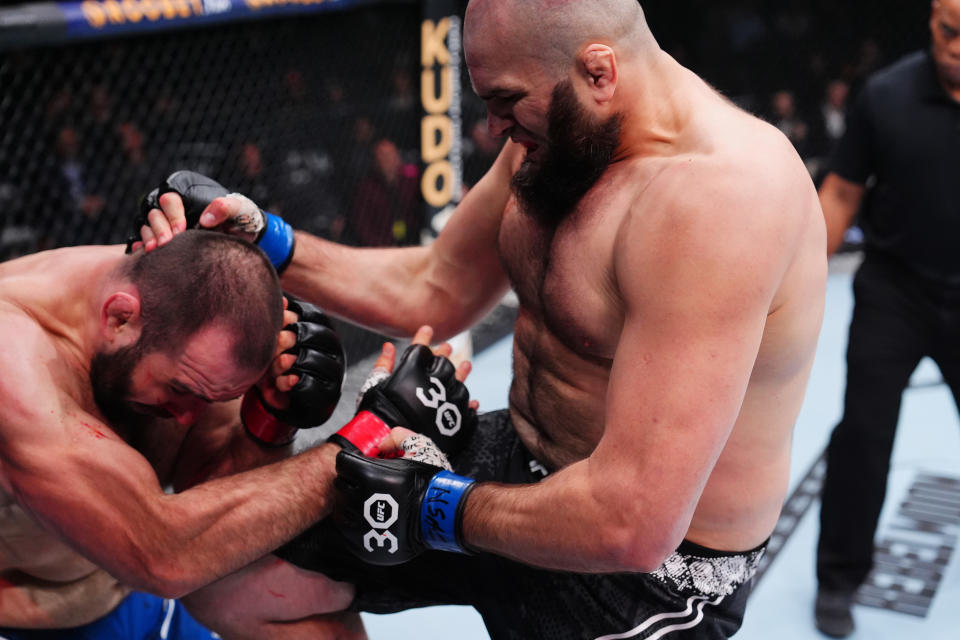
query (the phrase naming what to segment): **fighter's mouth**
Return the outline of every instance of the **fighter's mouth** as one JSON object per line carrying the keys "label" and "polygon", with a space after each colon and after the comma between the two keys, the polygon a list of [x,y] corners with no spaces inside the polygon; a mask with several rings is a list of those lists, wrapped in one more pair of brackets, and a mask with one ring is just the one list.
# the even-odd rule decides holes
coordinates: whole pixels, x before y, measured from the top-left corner
{"label": "fighter's mouth", "polygon": [[514,142],[521,145],[526,151],[528,156],[535,153],[541,146],[532,141],[528,140],[518,139],[514,139]]}

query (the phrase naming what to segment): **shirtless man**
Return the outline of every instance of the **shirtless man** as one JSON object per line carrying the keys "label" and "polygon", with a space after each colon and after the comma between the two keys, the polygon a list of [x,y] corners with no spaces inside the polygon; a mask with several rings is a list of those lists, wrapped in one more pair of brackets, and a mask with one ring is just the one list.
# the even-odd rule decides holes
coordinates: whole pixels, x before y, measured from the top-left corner
{"label": "shirtless man", "polygon": [[[263,405],[288,407],[278,414],[290,424],[316,425],[328,418],[339,396],[344,363],[340,343],[318,310],[297,301],[285,312],[276,273],[261,253],[242,240],[217,233],[196,231],[180,236],[161,251],[125,256],[119,247],[77,247],[39,253],[0,265],[0,366],[4,372],[0,392],[0,638],[30,638],[29,629],[64,629],[65,638],[133,638],[133,628],[173,626],[171,638],[200,637],[197,623],[179,619],[181,609],[142,593],[127,599],[131,588],[175,599],[262,556],[328,513],[334,457],[341,447],[330,444],[268,466],[291,453],[289,447],[266,448],[239,429],[241,414],[248,429],[264,438],[269,421]],[[198,478],[257,467],[251,471],[197,485]],[[242,411],[237,398],[260,380],[259,392],[245,395]]]}
{"label": "shirtless man", "polygon": [[[432,603],[468,603],[480,610],[492,638],[557,638],[728,637],[739,628],[752,575],[779,515],[788,485],[792,430],[803,400],[822,317],[826,270],[824,221],[812,182],[789,142],[774,128],[737,108],[659,48],[635,0],[471,0],[463,39],[473,87],[486,102],[491,133],[512,138],[488,174],[469,192],[435,243],[427,247],[376,250],[347,248],[299,233],[284,285],[345,318],[385,331],[406,334],[429,317],[442,335],[454,335],[485,314],[512,285],[519,299],[509,413],[487,414],[468,448],[451,461],[460,477],[448,481],[450,523],[435,537],[428,509],[437,487],[433,472],[398,461],[364,461],[344,453],[338,457],[339,484],[347,501],[339,519],[347,547],[372,564],[349,563],[336,553],[326,527],[313,528],[279,553],[294,563],[359,585],[352,609],[384,612]],[[229,581],[230,594],[248,593],[244,613],[208,596],[205,617],[231,621],[223,627],[244,638],[238,619],[255,626],[254,603],[270,599],[261,587],[271,568],[261,566]],[[395,519],[372,521],[366,506],[387,480],[403,488]],[[181,207],[154,212],[142,238],[153,243],[186,225]],[[247,212],[234,200],[214,200],[200,223],[213,226]],[[426,548],[477,553],[419,553]]]}

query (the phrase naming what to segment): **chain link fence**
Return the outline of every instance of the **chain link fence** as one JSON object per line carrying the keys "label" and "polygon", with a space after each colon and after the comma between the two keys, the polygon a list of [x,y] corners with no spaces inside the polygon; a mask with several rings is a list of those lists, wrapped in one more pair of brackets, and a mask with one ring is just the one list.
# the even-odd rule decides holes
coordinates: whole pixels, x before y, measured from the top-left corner
{"label": "chain link fence", "polygon": [[[140,197],[175,169],[188,168],[210,175],[302,229],[338,241],[358,245],[418,244],[426,224],[419,186],[419,88],[420,4],[413,1],[135,36],[0,51],[0,260],[59,246],[123,242]],[[791,138],[816,180],[842,127],[842,110],[867,75],[907,51],[927,46],[928,1],[733,0],[721,3],[693,0],[684,3],[643,2],[651,27],[664,48],[738,104],[775,124]],[[462,73],[464,186],[473,185],[495,156],[501,144],[485,133],[483,106],[472,93],[466,72]],[[381,337],[341,324],[353,362],[378,349]]]}
{"label": "chain link fence", "polygon": [[740,106],[776,125],[791,139],[816,180],[821,179],[825,163],[843,129],[843,113],[867,76],[907,53],[928,46],[930,0],[849,0],[843,3],[830,0],[729,0],[722,2],[691,0],[684,2],[643,2],[649,23],[661,46]]}
{"label": "chain link fence", "polygon": [[[247,194],[266,209],[285,217],[294,227],[349,244],[395,245],[419,243],[424,209],[419,192],[419,86],[420,5],[416,2],[363,8],[56,46],[37,47],[0,53],[0,258],[6,259],[34,251],[72,245],[123,242],[141,197],[174,170],[187,168],[209,175],[229,188]],[[382,339],[353,328],[343,328],[351,362],[377,349]]]}

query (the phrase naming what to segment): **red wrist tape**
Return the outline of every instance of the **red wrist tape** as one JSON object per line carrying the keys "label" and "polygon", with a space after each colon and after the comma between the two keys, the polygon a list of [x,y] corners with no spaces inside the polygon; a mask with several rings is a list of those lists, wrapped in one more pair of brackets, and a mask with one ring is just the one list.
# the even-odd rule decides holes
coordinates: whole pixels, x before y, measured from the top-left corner
{"label": "red wrist tape", "polygon": [[279,420],[267,410],[260,399],[258,390],[253,389],[244,395],[241,407],[241,419],[246,429],[250,435],[263,444],[274,446],[283,446],[292,442],[298,429]]}
{"label": "red wrist tape", "polygon": [[370,411],[359,411],[354,418],[338,431],[337,435],[341,436],[357,447],[364,456],[373,457],[379,455],[379,446],[382,441],[390,432],[388,425]]}

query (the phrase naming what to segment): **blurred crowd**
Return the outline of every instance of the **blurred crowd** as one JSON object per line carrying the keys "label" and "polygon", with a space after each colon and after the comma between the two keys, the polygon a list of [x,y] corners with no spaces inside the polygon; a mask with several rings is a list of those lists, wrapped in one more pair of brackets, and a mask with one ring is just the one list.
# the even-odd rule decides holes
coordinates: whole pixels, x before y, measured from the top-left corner
{"label": "blurred crowd", "polygon": [[[303,19],[226,26],[215,29],[0,54],[0,84],[11,89],[0,105],[0,211],[0,259],[62,245],[123,242],[138,199],[174,169],[189,168],[212,176],[289,220],[296,227],[349,244],[376,246],[419,243],[427,222],[420,196],[418,15],[405,8],[379,8]],[[740,0],[671,7],[672,3],[647,3],[648,18],[663,47],[740,106],[769,120],[793,142],[815,180],[845,127],[845,109],[866,76],[905,51],[926,45],[922,20],[899,20],[895,9],[879,4],[863,15],[865,3]],[[466,70],[462,70],[464,189],[472,186],[490,164],[502,144],[487,133],[483,106],[471,91]],[[356,33],[364,33],[369,46],[356,49]]]}

